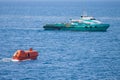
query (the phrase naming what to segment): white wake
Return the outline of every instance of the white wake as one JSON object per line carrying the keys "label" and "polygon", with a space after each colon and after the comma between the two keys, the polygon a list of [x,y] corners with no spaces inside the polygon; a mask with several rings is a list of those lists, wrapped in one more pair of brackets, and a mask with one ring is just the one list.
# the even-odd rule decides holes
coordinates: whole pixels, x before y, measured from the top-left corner
{"label": "white wake", "polygon": [[12,60],[12,58],[4,58],[0,60],[0,62],[11,62]]}

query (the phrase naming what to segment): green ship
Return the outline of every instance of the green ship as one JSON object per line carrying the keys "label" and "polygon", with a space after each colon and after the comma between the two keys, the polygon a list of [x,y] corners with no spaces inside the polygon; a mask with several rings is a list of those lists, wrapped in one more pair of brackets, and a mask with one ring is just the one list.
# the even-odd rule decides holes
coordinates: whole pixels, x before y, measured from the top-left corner
{"label": "green ship", "polygon": [[46,30],[68,30],[83,31],[106,31],[109,27],[110,25],[109,24],[105,24],[97,20],[93,17],[85,16],[81,16],[81,18],[77,20],[75,20],[71,19],[71,21],[67,23],[61,23],[51,24],[47,24],[44,26],[42,27]]}

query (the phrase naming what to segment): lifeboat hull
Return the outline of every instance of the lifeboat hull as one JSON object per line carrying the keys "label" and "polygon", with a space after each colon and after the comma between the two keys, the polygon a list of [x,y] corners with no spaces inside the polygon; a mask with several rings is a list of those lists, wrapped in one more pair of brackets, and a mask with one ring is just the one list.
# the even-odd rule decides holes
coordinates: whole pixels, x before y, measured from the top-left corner
{"label": "lifeboat hull", "polygon": [[38,53],[39,52],[31,50],[27,51],[19,50],[17,51],[16,51],[12,58],[12,61],[20,61],[33,60],[37,59]]}

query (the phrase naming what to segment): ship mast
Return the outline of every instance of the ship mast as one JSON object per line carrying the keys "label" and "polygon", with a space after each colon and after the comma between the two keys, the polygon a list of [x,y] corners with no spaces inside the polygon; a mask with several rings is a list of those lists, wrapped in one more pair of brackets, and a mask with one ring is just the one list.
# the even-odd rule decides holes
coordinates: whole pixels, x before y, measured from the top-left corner
{"label": "ship mast", "polygon": [[83,8],[81,17],[86,17],[87,15],[87,13],[85,7],[85,2],[83,0]]}
{"label": "ship mast", "polygon": [[85,17],[87,16],[87,12],[85,11],[83,11],[82,16]]}

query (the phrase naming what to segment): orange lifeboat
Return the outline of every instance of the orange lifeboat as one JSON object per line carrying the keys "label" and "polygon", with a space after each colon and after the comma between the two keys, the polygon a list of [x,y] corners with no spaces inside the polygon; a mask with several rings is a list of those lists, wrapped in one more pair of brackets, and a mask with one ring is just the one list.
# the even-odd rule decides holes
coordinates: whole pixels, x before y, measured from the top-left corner
{"label": "orange lifeboat", "polygon": [[32,49],[31,47],[28,51],[18,50],[15,52],[12,58],[12,61],[18,61],[29,60],[33,60],[37,59],[38,53],[37,51],[32,50]]}

